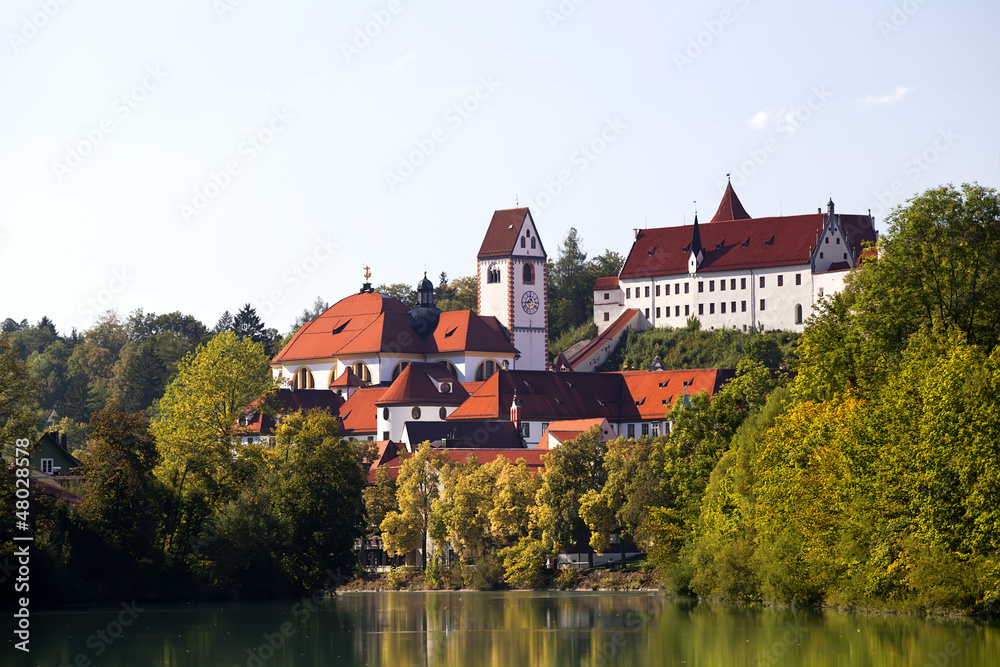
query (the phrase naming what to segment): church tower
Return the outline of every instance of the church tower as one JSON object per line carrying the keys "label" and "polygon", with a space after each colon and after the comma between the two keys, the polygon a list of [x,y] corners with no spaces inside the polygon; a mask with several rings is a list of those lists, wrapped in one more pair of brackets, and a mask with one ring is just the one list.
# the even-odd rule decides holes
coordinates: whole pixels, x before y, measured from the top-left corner
{"label": "church tower", "polygon": [[528,207],[495,211],[478,255],[478,315],[493,316],[510,332],[511,342],[520,354],[513,368],[519,370],[545,370],[547,366],[548,323],[547,318],[547,257]]}

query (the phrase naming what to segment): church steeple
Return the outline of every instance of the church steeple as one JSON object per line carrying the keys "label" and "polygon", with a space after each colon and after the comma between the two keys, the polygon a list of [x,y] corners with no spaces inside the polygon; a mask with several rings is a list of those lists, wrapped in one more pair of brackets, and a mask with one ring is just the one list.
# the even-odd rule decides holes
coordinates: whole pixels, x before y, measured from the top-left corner
{"label": "church steeple", "polygon": [[730,181],[729,181],[724,192],[718,208],[710,223],[735,220],[750,219],[751,217],[746,211],[733,189]]}
{"label": "church steeple", "polygon": [[704,252],[701,240],[697,211],[695,214],[692,237],[692,241],[690,246],[689,263],[689,274],[695,274],[700,266],[704,258]]}
{"label": "church steeple", "polygon": [[424,276],[417,288],[418,296],[418,306],[409,311],[409,317],[411,326],[417,335],[423,340],[432,334],[438,325],[441,312],[434,304],[434,286],[427,277],[425,272]]}

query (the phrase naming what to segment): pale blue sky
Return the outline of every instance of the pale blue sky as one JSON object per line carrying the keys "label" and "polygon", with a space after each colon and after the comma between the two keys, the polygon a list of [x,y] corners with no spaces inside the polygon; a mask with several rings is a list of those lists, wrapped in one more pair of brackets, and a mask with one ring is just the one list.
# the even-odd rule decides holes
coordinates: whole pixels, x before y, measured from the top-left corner
{"label": "pale blue sky", "polygon": [[550,257],[574,225],[592,256],[609,249],[627,254],[633,227],[690,223],[696,200],[703,216],[713,214],[728,171],[751,216],[810,213],[832,196],[840,212],[885,214],[885,208],[942,182],[1000,185],[1000,50],[994,32],[1000,24],[1000,3],[986,0],[848,0],[814,3],[785,0],[723,0],[704,2],[509,0],[503,3],[385,0],[333,4],[302,0],[177,0],[173,2],[74,0],[5,0],[0,11],[0,282],[0,318],[53,318],[61,332],[87,328],[100,308],[190,313],[211,326],[222,312],[249,302],[281,332],[319,295],[332,303],[360,288],[364,263],[373,267],[372,283],[416,282],[423,272],[473,275],[476,253],[493,211],[529,202]]}

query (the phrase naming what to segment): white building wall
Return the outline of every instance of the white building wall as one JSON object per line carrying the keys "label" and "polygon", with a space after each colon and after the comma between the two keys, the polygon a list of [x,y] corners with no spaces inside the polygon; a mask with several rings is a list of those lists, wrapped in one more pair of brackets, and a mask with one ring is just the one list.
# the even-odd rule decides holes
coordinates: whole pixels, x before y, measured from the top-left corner
{"label": "white building wall", "polygon": [[622,289],[618,288],[607,290],[595,290],[594,295],[594,321],[599,334],[615,322],[624,310],[624,293]]}
{"label": "white building wall", "polygon": [[[744,330],[761,325],[766,329],[801,331],[814,302],[814,277],[809,264],[748,270],[703,272],[692,276],[686,274],[642,279],[621,280],[624,308],[639,308],[653,326],[684,327],[689,316],[698,318],[703,329],[733,328]],[[802,305],[802,322],[797,322],[796,305]],[[824,278],[824,286],[835,283]]]}

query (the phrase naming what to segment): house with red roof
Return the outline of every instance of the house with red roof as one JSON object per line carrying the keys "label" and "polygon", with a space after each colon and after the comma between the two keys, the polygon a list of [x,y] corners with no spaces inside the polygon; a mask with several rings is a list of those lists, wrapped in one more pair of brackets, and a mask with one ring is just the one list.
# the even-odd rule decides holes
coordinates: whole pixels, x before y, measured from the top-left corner
{"label": "house with red roof", "polygon": [[734,328],[745,331],[754,328],[802,331],[814,305],[825,296],[841,290],[847,273],[858,266],[867,245],[875,243],[876,233],[871,215],[837,214],[831,198],[826,211],[803,215],[751,218],[729,183],[713,218],[707,223],[700,224],[696,213],[693,225],[634,230],[633,246],[618,277],[599,279],[595,285],[594,318],[600,334],[612,327],[633,308],[640,311],[649,326],[682,327],[690,317],[698,318],[703,329]]}

